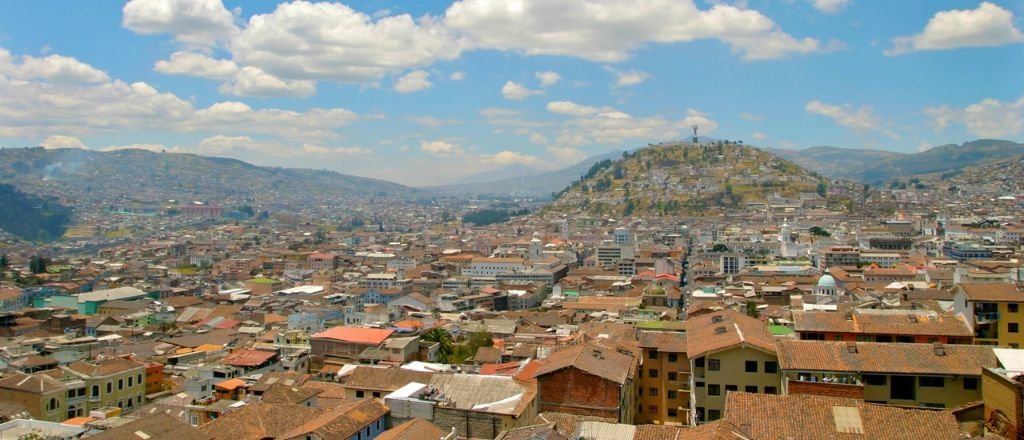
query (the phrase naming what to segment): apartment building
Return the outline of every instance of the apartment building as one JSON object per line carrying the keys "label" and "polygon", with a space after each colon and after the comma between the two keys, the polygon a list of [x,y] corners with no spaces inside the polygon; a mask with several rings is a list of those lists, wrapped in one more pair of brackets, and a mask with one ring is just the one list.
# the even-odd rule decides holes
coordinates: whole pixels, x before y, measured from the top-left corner
{"label": "apartment building", "polygon": [[644,331],[639,333],[639,345],[642,351],[636,419],[637,424],[687,425],[689,421],[690,403],[690,365],[687,357],[686,332]]}

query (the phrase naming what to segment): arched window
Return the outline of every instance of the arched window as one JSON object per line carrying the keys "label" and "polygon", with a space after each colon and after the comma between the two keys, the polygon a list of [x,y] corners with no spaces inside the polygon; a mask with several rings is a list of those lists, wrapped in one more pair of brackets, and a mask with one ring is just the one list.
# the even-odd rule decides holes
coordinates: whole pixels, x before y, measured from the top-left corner
{"label": "arched window", "polygon": [[94,397],[99,397],[100,393],[100,389],[99,385],[93,385],[91,389],[91,396]]}
{"label": "arched window", "polygon": [[51,398],[47,407],[47,410],[50,411],[57,410],[55,409],[59,408],[59,403],[56,398]]}

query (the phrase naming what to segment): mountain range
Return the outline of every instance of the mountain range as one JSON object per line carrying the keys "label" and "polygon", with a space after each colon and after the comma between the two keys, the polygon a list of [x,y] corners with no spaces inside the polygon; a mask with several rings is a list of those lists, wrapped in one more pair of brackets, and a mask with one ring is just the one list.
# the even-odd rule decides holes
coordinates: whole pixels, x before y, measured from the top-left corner
{"label": "mountain range", "polygon": [[447,185],[424,187],[422,189],[443,195],[464,196],[489,195],[493,196],[548,197],[553,193],[560,191],[582,175],[594,164],[603,160],[621,158],[623,151],[615,151],[590,157],[568,167],[552,171],[543,171],[524,166],[516,165],[492,171],[478,173]]}

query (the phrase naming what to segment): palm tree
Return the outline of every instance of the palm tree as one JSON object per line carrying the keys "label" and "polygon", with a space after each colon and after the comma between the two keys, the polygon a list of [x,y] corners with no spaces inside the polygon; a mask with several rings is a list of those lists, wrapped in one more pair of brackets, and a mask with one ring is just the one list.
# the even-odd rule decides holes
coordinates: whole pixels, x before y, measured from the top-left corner
{"label": "palm tree", "polygon": [[428,342],[434,342],[439,344],[440,361],[446,362],[452,353],[453,345],[452,335],[440,327],[435,327],[425,332],[421,337],[422,340]]}

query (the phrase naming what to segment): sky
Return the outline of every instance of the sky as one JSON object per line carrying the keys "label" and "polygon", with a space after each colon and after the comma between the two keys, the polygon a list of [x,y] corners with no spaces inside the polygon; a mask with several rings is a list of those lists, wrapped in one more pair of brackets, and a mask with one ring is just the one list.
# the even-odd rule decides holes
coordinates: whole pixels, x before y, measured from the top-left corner
{"label": "sky", "polygon": [[1024,1],[868,0],[772,0],[724,1],[662,0],[514,0],[291,2],[220,0],[158,0],[104,1],[6,0],[0,19],[0,147],[139,148],[237,158],[260,165],[325,169],[419,186],[447,183],[478,172],[519,164],[543,170],[562,168],[594,155],[692,136],[693,124],[702,136],[793,150],[822,145],[910,152],[981,138],[1021,140],[1024,130]]}

